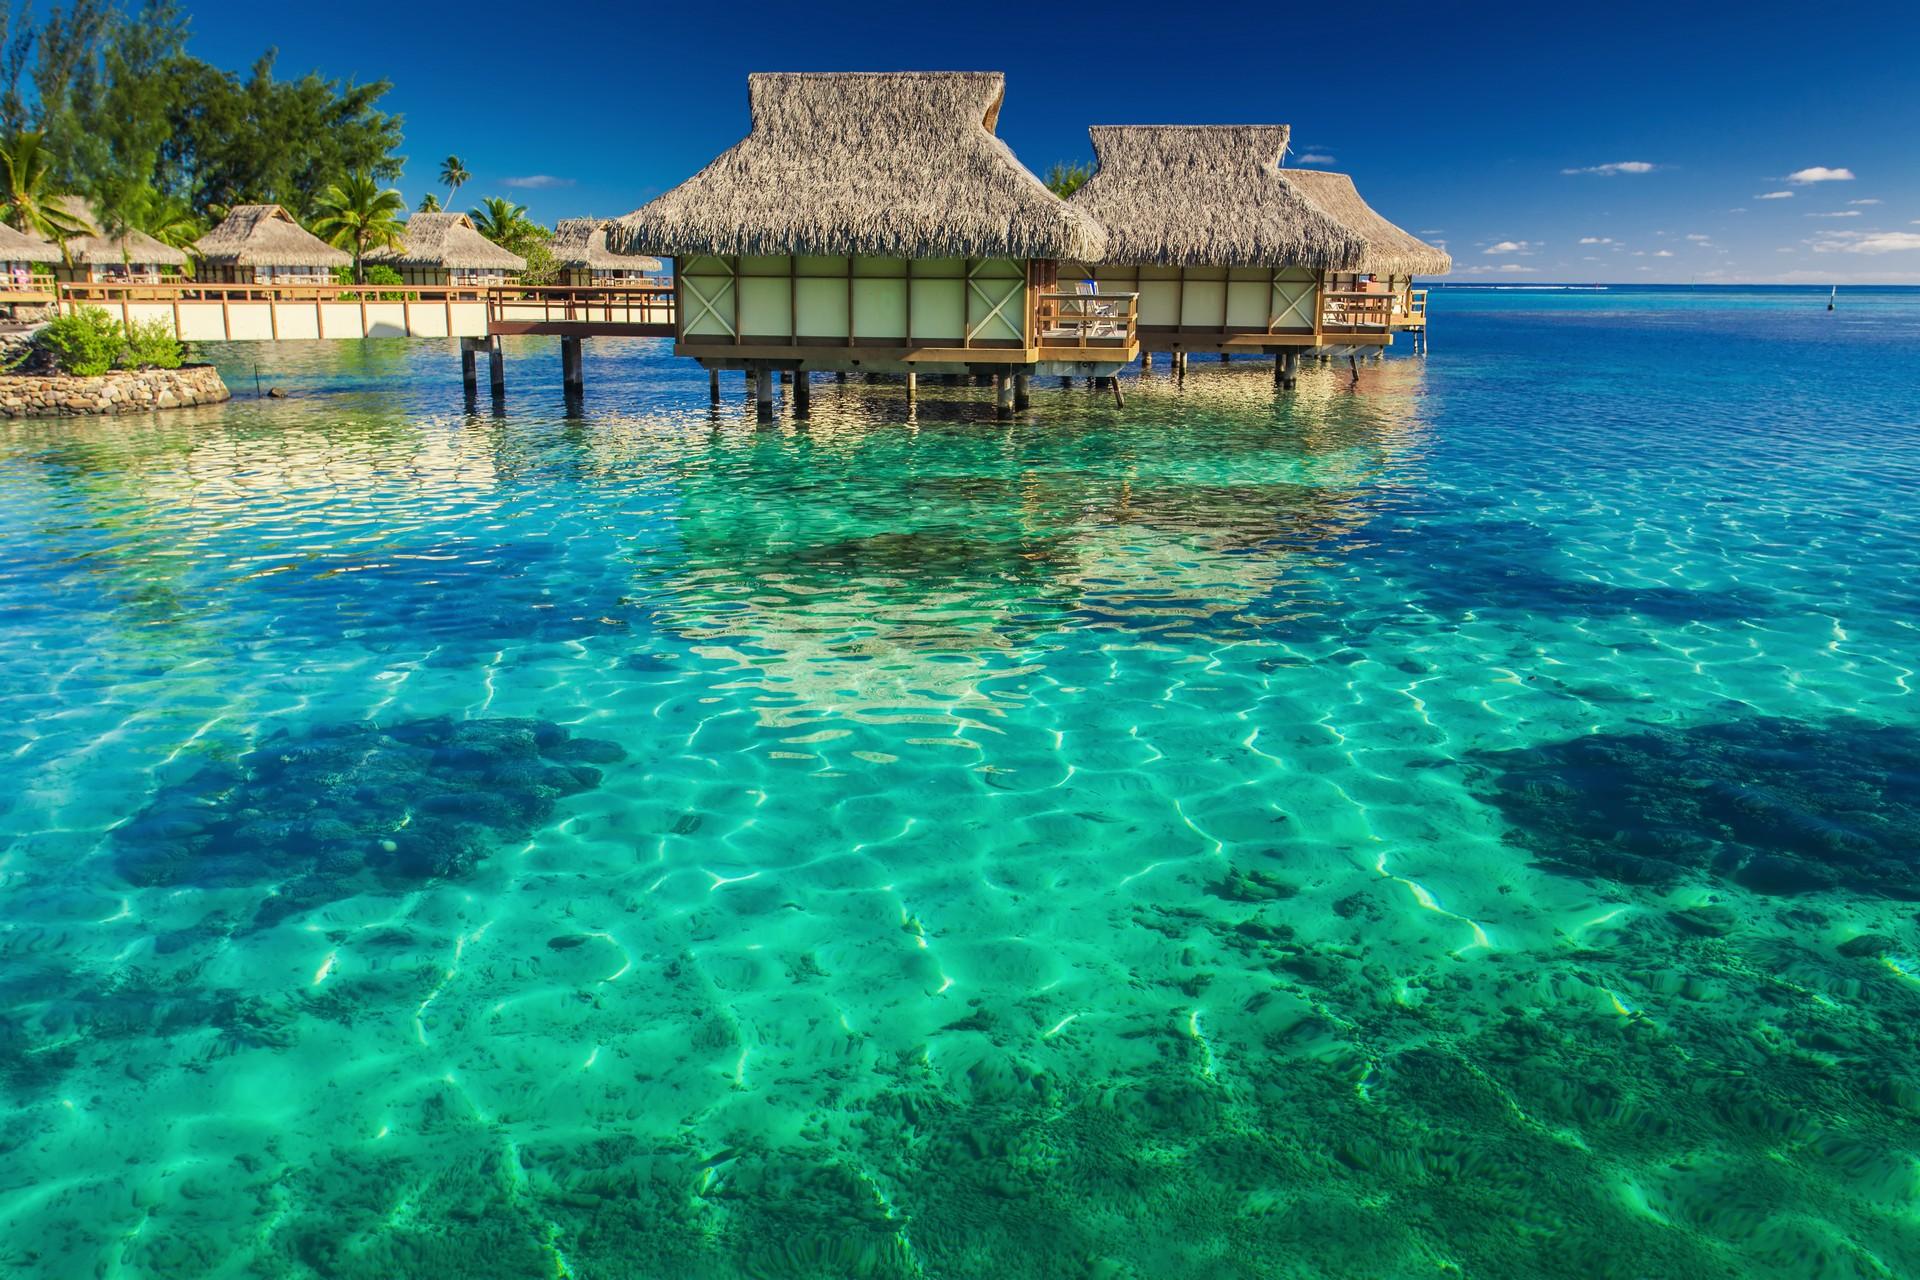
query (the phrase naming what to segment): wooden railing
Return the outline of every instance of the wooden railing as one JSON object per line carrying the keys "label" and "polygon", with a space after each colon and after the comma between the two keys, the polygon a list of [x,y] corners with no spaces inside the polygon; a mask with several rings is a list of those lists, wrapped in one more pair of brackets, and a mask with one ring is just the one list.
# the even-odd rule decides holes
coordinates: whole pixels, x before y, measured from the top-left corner
{"label": "wooden railing", "polygon": [[1411,289],[1406,292],[1404,309],[1396,319],[1396,323],[1402,325],[1425,325],[1427,317],[1427,307],[1428,291],[1424,289]]}
{"label": "wooden railing", "polygon": [[1137,341],[1138,293],[1086,294],[1043,290],[1036,298],[1036,329],[1040,348],[1131,348]]}
{"label": "wooden railing", "polygon": [[673,284],[651,283],[642,285],[512,285],[489,288],[486,292],[489,326],[505,323],[640,325],[673,325],[677,292]]}
{"label": "wooden railing", "polygon": [[304,285],[290,284],[260,285],[189,281],[173,283],[62,282],[57,289],[62,306],[133,302],[230,302],[299,303],[382,301],[437,304],[453,301],[480,301],[489,291],[485,285],[462,286],[373,284],[363,285]]}
{"label": "wooden railing", "polygon": [[1328,291],[1322,293],[1322,328],[1328,330],[1348,331],[1377,329],[1384,331],[1393,324],[1393,306],[1396,297],[1389,293],[1369,291]]}

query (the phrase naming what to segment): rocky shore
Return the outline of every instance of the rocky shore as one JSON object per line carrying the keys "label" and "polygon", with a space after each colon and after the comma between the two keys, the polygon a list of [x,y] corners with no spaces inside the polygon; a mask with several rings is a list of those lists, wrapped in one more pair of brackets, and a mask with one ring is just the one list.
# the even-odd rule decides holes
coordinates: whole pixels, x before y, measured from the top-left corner
{"label": "rocky shore", "polygon": [[231,395],[213,365],[190,365],[175,369],[116,370],[98,377],[79,377],[62,374],[0,374],[0,418],[66,416],[116,415],[223,402]]}

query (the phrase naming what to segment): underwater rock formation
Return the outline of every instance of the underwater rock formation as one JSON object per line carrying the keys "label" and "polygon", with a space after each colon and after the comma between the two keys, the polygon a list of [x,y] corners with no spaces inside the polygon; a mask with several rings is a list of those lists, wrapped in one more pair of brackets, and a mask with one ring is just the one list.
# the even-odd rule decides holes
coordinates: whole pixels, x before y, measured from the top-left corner
{"label": "underwater rock formation", "polygon": [[1548,866],[1628,883],[1666,885],[1691,872],[1709,872],[1765,894],[1791,894],[1844,886],[1906,900],[1920,899],[1920,871],[1912,857],[1920,842],[1920,733],[1847,719],[1814,724],[1778,718],[1757,718],[1678,730],[1651,728],[1639,732],[1589,735],[1538,748],[1482,753],[1476,759],[1497,772],[1491,797],[1513,829],[1514,838]]}
{"label": "underwater rock formation", "polygon": [[299,735],[278,732],[233,765],[212,765],[165,792],[116,834],[116,867],[131,884],[220,886],[272,882],[283,887],[261,910],[275,919],[341,895],[341,883],[362,875],[405,881],[461,875],[478,863],[496,841],[523,838],[552,814],[557,799],[589,790],[601,781],[595,765],[624,758],[622,748],[608,741],[572,737],[564,727],[544,720],[506,718],[465,720],[441,717],[381,726],[366,722],[324,726]]}

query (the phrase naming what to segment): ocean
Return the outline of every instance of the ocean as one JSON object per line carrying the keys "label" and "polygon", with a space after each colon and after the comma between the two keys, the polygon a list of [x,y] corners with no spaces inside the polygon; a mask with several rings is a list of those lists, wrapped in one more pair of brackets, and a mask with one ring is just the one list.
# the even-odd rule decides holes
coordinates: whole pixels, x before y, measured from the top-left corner
{"label": "ocean", "polygon": [[654,341],[589,341],[584,409],[567,411],[554,341],[508,339],[505,407],[466,413],[449,344],[396,341],[213,348],[235,401],[156,417],[0,425],[0,1274],[36,1277],[558,1278],[1873,1277],[1920,1276],[1920,290],[1800,289],[1501,290],[1436,288],[1430,355],[1307,369],[1289,394],[1254,360],[1127,375],[1125,408],[1084,386],[1036,385],[1031,413],[998,424],[987,389],[816,380],[811,421],[758,427],[737,374],[710,410],[704,373]]}

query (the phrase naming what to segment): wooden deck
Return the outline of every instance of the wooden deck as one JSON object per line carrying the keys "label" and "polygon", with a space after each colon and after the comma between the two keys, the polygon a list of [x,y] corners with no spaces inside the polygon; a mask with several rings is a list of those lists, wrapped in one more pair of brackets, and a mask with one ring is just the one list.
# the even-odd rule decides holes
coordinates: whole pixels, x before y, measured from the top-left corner
{"label": "wooden deck", "polygon": [[641,285],[563,285],[494,287],[486,291],[488,335],[536,334],[569,337],[603,336],[674,337],[678,291],[672,284]]}

